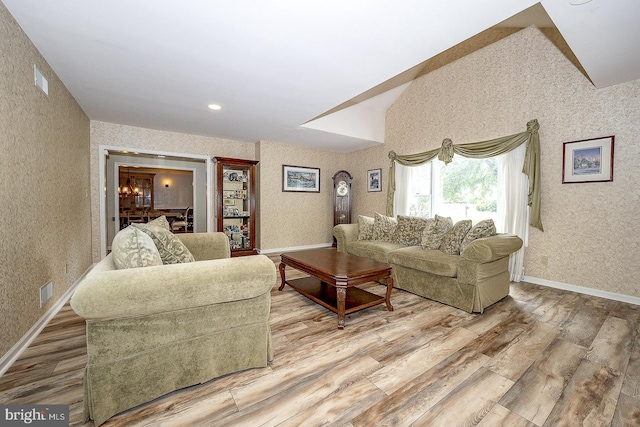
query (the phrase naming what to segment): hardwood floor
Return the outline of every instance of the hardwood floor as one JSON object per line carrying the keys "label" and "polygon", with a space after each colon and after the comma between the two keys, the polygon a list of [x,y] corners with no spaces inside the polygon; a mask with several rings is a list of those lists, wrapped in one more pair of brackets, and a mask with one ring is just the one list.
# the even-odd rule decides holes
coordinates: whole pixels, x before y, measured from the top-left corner
{"label": "hardwood floor", "polygon": [[[173,393],[113,417],[103,426],[186,425],[219,426],[375,426],[579,426],[640,426],[640,307],[525,283],[512,284],[511,295],[480,314],[471,314],[395,289],[392,294],[393,313],[381,305],[348,315],[345,330],[337,330],[337,315],[306,299],[289,287],[279,292],[275,283],[272,292],[271,325],[276,357],[268,367],[236,373]],[[82,423],[83,369],[86,362],[84,322],[66,305],[0,380],[0,402],[18,404],[69,404],[71,426],[93,426],[93,422]],[[362,287],[383,296],[386,287],[373,283]],[[287,269],[287,278],[294,278],[294,270]]]}

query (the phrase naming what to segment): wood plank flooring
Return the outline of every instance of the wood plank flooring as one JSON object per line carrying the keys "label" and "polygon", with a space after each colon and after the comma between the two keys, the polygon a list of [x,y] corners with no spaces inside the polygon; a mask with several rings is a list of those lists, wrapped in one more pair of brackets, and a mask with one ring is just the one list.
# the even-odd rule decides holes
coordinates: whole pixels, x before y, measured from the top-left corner
{"label": "wood plank flooring", "polygon": [[[175,392],[111,418],[103,426],[314,426],[325,425],[354,427],[359,426],[640,426],[640,307],[525,283],[512,284],[510,296],[489,308],[484,314],[470,314],[394,288],[392,295],[393,312],[387,312],[384,304],[348,315],[345,330],[338,330],[336,315],[303,297],[288,286],[280,293],[275,282],[272,294],[271,325],[276,358],[268,367],[236,373]],[[0,380],[0,402],[19,404],[69,404],[71,426],[94,426],[93,422],[83,423],[83,370],[86,360],[84,321],[66,305]],[[362,287],[382,296],[386,287],[371,282]],[[304,276],[287,268],[287,278]]]}

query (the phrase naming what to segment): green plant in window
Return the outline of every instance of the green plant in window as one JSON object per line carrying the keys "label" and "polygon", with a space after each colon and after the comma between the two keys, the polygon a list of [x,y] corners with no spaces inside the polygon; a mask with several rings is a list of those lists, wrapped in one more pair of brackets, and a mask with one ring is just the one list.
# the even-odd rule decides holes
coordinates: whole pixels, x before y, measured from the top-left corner
{"label": "green plant in window", "polygon": [[[443,197],[446,203],[467,203],[471,205],[482,206],[488,211],[495,212],[495,191],[497,184],[498,173],[495,159],[469,159],[458,156],[451,163],[446,166],[442,165],[441,173],[441,177],[443,185]],[[490,206],[492,202],[494,206],[492,210]]]}

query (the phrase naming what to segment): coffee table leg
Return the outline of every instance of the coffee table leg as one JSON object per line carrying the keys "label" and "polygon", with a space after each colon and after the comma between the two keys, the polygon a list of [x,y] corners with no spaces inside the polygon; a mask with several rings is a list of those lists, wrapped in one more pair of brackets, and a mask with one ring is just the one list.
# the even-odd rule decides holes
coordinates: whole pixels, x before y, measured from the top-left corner
{"label": "coffee table leg", "polygon": [[281,278],[281,284],[279,288],[277,289],[280,291],[282,291],[285,286],[285,270],[286,264],[282,263],[280,263],[279,266],[279,270]]}
{"label": "coffee table leg", "polygon": [[386,296],[386,300],[385,300],[388,311],[393,311],[394,309],[390,301],[391,294],[393,287],[394,283],[393,279],[390,275],[386,280],[387,286]]}
{"label": "coffee table leg", "polygon": [[338,323],[338,329],[344,329],[345,323],[345,309],[346,293],[347,289],[346,286],[341,286],[337,283],[336,288],[337,299]]}

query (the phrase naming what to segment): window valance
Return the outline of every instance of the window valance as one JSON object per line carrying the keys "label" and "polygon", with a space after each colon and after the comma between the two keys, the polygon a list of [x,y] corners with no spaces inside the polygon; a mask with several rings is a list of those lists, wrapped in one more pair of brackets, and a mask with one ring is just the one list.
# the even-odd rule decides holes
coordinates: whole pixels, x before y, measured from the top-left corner
{"label": "window valance", "polygon": [[530,209],[530,225],[543,231],[540,213],[541,204],[540,199],[540,154],[539,125],[536,118],[527,123],[527,130],[524,132],[486,141],[462,144],[455,144],[448,138],[444,140],[440,148],[421,153],[405,155],[398,155],[393,151],[388,152],[391,162],[389,178],[386,214],[393,217],[393,205],[395,189],[395,162],[405,166],[417,166],[436,158],[447,164],[452,161],[455,152],[464,157],[480,159],[497,156],[508,152],[526,142],[526,153],[522,172],[528,176],[529,183],[528,202]]}

